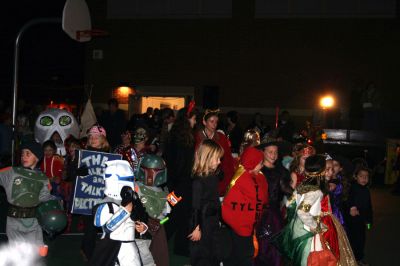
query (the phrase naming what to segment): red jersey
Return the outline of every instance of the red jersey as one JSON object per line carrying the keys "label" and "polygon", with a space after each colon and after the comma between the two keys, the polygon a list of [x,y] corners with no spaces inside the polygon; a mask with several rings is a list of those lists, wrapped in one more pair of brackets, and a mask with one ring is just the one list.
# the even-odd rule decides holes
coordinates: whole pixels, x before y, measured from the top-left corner
{"label": "red jersey", "polygon": [[52,182],[60,183],[62,178],[62,173],[64,166],[64,162],[63,158],[57,155],[54,155],[50,158],[44,157],[40,166],[40,168]]}

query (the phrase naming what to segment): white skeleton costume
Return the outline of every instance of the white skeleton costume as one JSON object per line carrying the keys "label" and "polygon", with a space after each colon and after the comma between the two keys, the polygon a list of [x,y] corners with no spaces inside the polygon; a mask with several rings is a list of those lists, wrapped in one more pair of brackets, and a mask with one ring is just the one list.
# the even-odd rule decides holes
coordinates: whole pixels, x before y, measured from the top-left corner
{"label": "white skeleton costume", "polygon": [[94,226],[103,228],[102,240],[96,246],[90,265],[101,265],[140,266],[142,263],[135,240],[135,223],[131,218],[131,213],[120,203],[125,200],[121,195],[121,191],[127,188],[134,192],[134,175],[129,163],[123,160],[114,160],[106,162],[106,168],[104,173],[105,185],[105,192],[106,198],[97,206],[94,221]]}
{"label": "white skeleton costume", "polygon": [[54,134],[58,133],[61,139],[59,142],[55,141],[57,148],[57,153],[63,156],[67,154],[64,145],[64,140],[71,135],[78,139],[79,135],[79,128],[78,123],[74,116],[69,112],[65,110],[59,109],[51,108],[42,112],[38,117],[35,123],[34,134],[35,140],[41,144],[50,139],[51,139]]}

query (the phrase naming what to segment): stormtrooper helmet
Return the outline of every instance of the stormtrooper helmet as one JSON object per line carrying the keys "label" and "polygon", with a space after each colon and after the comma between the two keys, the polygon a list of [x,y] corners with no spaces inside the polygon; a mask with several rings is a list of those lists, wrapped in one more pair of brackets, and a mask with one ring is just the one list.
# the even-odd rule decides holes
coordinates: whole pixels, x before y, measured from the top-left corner
{"label": "stormtrooper helmet", "polygon": [[69,112],[65,110],[53,108],[50,108],[40,113],[35,123],[34,134],[35,140],[41,144],[48,140],[52,139],[55,143],[57,147],[57,152],[62,155],[66,154],[64,143],[65,139],[70,136],[79,137],[79,127],[77,122],[74,116]]}
{"label": "stormtrooper helmet", "polygon": [[128,161],[122,160],[113,160],[105,162],[106,166],[104,173],[105,187],[104,194],[108,197],[118,200],[122,200],[120,193],[121,193],[121,189],[125,186],[130,186],[134,191],[134,173]]}

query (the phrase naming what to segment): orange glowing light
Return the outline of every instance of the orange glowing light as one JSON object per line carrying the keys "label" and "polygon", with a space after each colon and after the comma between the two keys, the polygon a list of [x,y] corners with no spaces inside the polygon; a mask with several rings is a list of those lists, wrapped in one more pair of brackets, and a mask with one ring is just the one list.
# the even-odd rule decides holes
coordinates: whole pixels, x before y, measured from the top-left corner
{"label": "orange glowing light", "polygon": [[333,107],[335,103],[335,99],[331,96],[325,96],[320,99],[320,106],[324,109],[332,108]]}
{"label": "orange glowing light", "polygon": [[126,86],[122,86],[118,88],[118,93],[120,97],[128,97],[129,95],[130,93],[131,95],[133,90],[129,87]]}
{"label": "orange glowing light", "polygon": [[127,103],[129,98],[129,95],[133,95],[135,94],[135,90],[132,88],[128,86],[121,86],[117,88],[116,88],[114,92],[114,97],[118,99],[120,103]]}
{"label": "orange glowing light", "polygon": [[57,109],[66,110],[69,112],[72,112],[72,109],[75,107],[72,105],[70,105],[66,103],[55,103],[54,101],[50,101],[50,104],[46,106],[48,107],[46,108],[53,108]]}

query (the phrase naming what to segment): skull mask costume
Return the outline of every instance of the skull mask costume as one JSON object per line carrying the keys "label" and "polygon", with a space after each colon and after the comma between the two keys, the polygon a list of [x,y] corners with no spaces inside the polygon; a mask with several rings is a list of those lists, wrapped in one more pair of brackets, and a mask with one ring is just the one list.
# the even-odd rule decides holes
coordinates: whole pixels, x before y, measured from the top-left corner
{"label": "skull mask costume", "polygon": [[50,109],[43,111],[38,117],[35,123],[34,134],[36,141],[42,144],[47,140],[54,138],[58,133],[59,139],[53,139],[56,144],[58,153],[62,155],[66,154],[64,143],[65,139],[71,135],[77,138],[79,137],[79,128],[78,123],[74,116],[69,112],[65,110],[60,109],[50,108]]}

